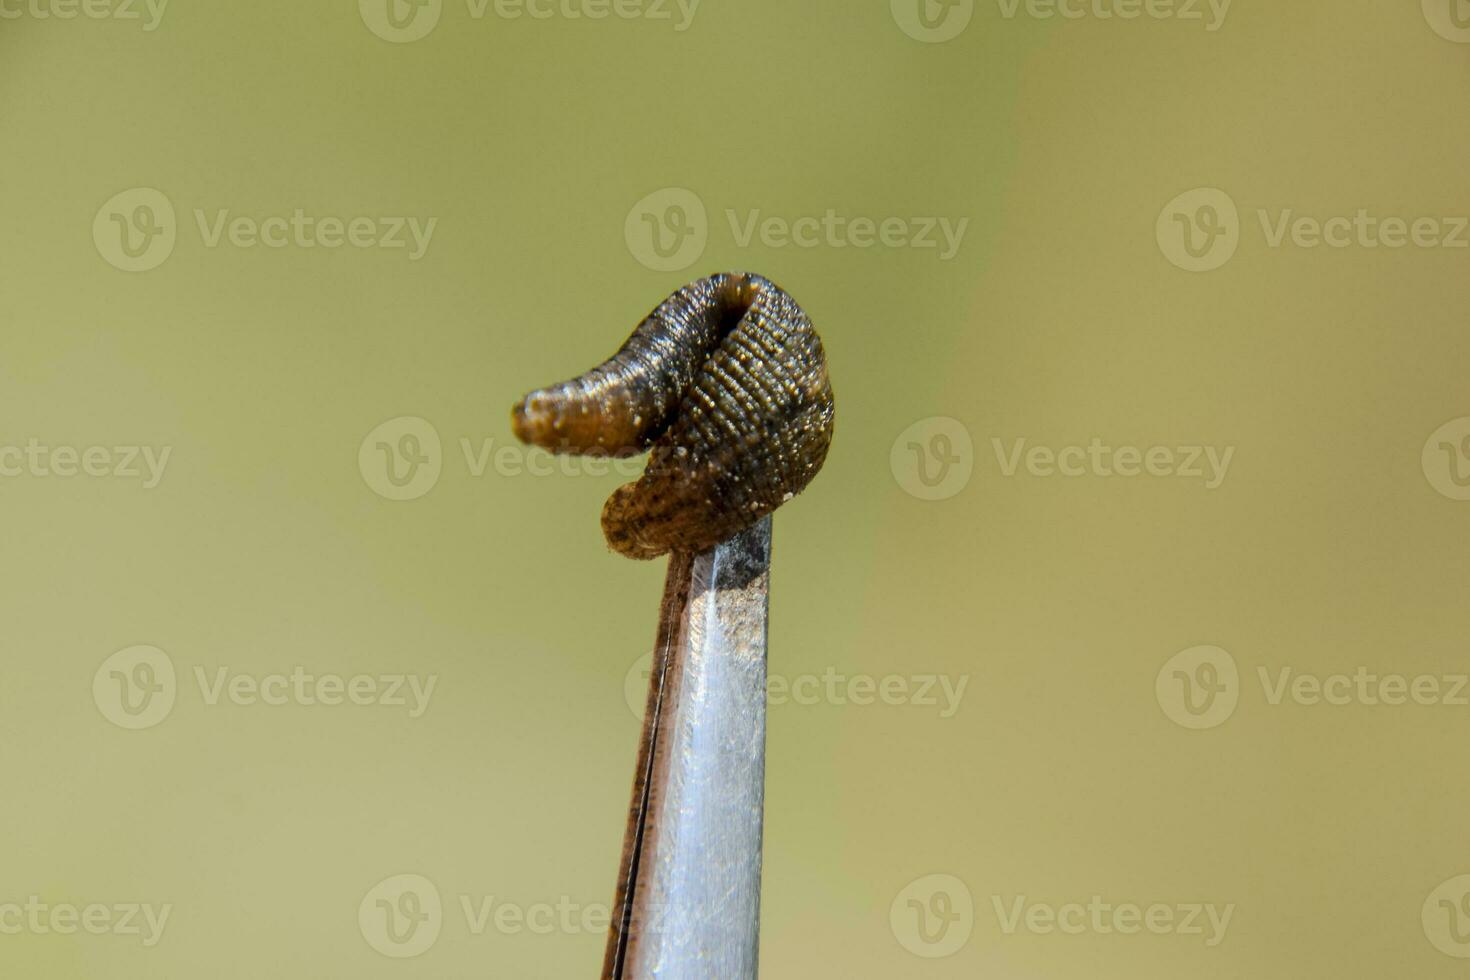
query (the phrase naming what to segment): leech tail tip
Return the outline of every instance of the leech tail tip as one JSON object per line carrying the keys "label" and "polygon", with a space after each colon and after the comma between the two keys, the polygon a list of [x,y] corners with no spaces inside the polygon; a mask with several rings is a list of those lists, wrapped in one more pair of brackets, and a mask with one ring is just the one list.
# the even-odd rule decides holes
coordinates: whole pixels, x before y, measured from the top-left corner
{"label": "leech tail tip", "polygon": [[644,533],[640,521],[630,518],[630,502],[638,493],[636,484],[627,484],[615,490],[605,503],[602,516],[604,536],[610,549],[625,557],[638,560],[651,560],[669,552],[669,545],[649,540]]}

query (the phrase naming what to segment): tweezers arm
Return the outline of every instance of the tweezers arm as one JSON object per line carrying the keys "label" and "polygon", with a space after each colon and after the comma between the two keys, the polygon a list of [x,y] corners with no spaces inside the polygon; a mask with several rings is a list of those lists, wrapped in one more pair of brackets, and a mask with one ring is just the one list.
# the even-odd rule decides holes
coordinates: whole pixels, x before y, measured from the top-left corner
{"label": "tweezers arm", "polygon": [[757,974],[764,781],[767,622],[771,525],[770,517],[706,553],[671,556],[630,814],[603,975],[605,980],[754,980]]}

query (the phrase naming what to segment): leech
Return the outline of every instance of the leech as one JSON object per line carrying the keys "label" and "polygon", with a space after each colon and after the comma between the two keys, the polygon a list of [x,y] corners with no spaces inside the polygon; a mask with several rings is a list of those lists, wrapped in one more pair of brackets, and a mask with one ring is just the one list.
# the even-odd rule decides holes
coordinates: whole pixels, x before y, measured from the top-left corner
{"label": "leech", "polygon": [[670,552],[699,553],[750,527],[805,488],[823,464],[833,433],[834,403],[822,344],[809,318],[788,294],[761,276],[727,272],[693,282],[672,295],[643,320],[614,356],[580,377],[529,393],[512,411],[513,430],[521,440],[554,452],[619,454],[652,450],[642,478],[615,491],[604,507],[601,523],[610,548],[630,558],[651,559]]}

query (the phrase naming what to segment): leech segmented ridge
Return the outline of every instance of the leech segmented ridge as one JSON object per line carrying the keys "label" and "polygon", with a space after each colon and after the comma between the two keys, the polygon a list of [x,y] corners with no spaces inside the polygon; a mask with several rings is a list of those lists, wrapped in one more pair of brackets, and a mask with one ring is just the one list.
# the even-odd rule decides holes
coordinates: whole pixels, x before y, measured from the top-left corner
{"label": "leech segmented ridge", "polygon": [[602,524],[609,546],[628,557],[648,559],[673,551],[702,552],[757,522],[807,486],[824,462],[833,432],[834,403],[822,343],[808,317],[788,294],[762,276],[724,272],[692,283],[673,294],[644,319],[613,357],[577,378],[531,392],[512,409],[513,430],[521,440],[555,452],[610,453],[650,450],[650,462],[640,480],[617,489],[604,506]]}

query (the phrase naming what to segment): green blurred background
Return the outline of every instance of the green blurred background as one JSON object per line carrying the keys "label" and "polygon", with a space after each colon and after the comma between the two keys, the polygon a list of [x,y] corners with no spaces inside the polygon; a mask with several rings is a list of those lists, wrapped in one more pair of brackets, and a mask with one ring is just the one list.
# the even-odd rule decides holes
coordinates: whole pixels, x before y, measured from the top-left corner
{"label": "green blurred background", "polygon": [[[353,2],[88,6],[124,17],[62,19],[67,0],[8,0],[1,24],[0,447],[167,447],[161,478],[65,475],[32,460],[1,476],[0,903],[171,905],[162,937],[0,931],[0,976],[41,978],[594,977],[599,966],[639,728],[626,694],[651,643],[663,568],[610,555],[597,527],[600,504],[623,476],[525,472],[547,459],[508,448],[511,400],[600,361],[661,298],[694,276],[734,268],[768,274],[801,300],[825,337],[838,404],[837,438],[823,475],[775,519],[771,674],[813,696],[772,698],[762,955],[764,977],[1261,978],[1463,976],[1458,876],[1470,871],[1463,705],[1273,703],[1258,675],[1466,672],[1469,503],[1436,454],[1470,432],[1469,413],[1466,249],[1273,246],[1257,215],[1470,215],[1466,4],[1319,0],[1173,9],[1174,16],[1064,18],[1004,2],[914,4],[706,0],[694,10],[621,0],[635,16],[506,16],[514,7]],[[427,249],[210,246],[198,218],[293,216],[437,219]],[[995,447],[1087,445],[1233,448],[1225,478],[1007,475]],[[1234,906],[1225,936],[1005,929],[1018,897],[1051,909],[1075,902]],[[215,679],[290,673],[437,678],[425,708],[209,697]],[[1238,208],[1238,251],[1212,272],[1186,272],[1171,261],[1169,201],[1195,188],[1219,188]],[[432,944],[377,951],[372,926],[382,882],[409,873],[430,881],[443,907]],[[128,731],[109,657],[144,644],[176,670],[156,725]],[[1215,645],[1223,709],[1196,730],[1174,720],[1171,657]],[[790,223],[831,210],[841,218],[905,219],[884,242],[823,230],[809,248],[743,232],[753,214]],[[374,467],[378,431],[428,460],[421,484],[399,494]],[[968,222],[957,254],[915,246],[913,218]],[[123,271],[119,236],[155,226],[139,271]],[[682,250],[664,262],[644,235],[659,222]]]}

